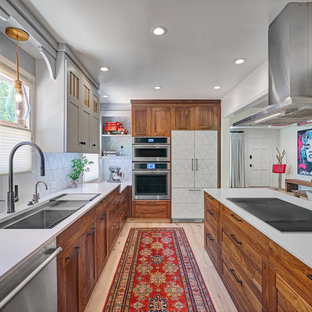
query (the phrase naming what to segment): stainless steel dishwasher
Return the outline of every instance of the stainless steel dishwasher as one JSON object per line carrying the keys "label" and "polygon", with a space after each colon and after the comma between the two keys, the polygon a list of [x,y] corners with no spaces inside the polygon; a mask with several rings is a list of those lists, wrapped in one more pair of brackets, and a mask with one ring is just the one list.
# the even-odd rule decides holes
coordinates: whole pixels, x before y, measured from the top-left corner
{"label": "stainless steel dishwasher", "polygon": [[7,276],[4,280],[0,282],[0,312],[14,312],[18,311],[29,312],[57,312],[57,278],[56,255],[62,250],[60,247],[56,249],[56,241],[54,240],[39,251],[13,272]]}

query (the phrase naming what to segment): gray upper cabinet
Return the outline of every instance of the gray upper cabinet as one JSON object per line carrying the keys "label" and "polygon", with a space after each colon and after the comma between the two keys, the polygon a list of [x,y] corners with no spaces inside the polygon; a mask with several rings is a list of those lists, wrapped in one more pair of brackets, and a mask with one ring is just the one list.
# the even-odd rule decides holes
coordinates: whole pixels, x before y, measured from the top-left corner
{"label": "gray upper cabinet", "polygon": [[57,70],[56,80],[51,80],[49,73],[44,62],[40,60],[36,61],[36,81],[35,96],[36,100],[35,115],[35,142],[41,147],[44,152],[50,152],[95,153],[99,153],[100,138],[99,135],[99,101],[97,88],[77,66],[65,52],[59,52]]}

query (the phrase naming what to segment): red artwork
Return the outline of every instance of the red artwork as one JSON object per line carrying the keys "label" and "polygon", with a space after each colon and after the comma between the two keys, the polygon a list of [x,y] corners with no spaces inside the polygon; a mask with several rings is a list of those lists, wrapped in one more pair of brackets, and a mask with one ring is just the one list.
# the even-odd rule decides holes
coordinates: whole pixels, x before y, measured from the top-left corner
{"label": "red artwork", "polygon": [[193,311],[204,312],[215,311],[214,307],[184,231],[182,228],[160,228],[156,229],[131,229],[114,279],[103,312],[113,311],[118,312],[128,311],[139,312],[162,312],[177,311],[182,312]]}

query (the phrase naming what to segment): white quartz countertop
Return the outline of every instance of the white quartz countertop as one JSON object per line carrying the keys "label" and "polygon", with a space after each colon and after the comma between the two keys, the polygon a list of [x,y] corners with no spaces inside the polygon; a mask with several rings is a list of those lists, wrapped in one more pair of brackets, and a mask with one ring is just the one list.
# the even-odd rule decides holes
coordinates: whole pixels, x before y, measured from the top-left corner
{"label": "white quartz countertop", "polygon": [[[79,193],[101,193],[97,197],[68,217],[51,229],[0,229],[0,281],[6,277],[20,265],[33,255],[36,251],[40,249],[52,240],[74,222],[115,189],[120,186],[120,193],[129,185],[131,185],[131,181],[126,181],[121,183],[112,183],[104,182],[83,184],[81,187],[64,189],[48,196],[42,198],[38,204],[30,207],[24,206],[19,207],[13,215],[17,215],[20,213],[33,208],[43,203],[52,198],[62,194]],[[0,213],[0,221],[4,221],[8,217],[8,213]],[[11,213],[9,217],[13,217]]]}
{"label": "white quartz countertop", "polygon": [[304,199],[297,198],[291,195],[269,189],[257,188],[247,188],[243,189],[204,189],[208,193],[225,206],[231,210],[262,233],[275,242],[304,263],[312,269],[312,232],[281,232],[271,226],[260,219],[231,202],[227,198],[243,197],[250,198],[277,198],[302,207],[307,209],[312,210],[312,202]]}

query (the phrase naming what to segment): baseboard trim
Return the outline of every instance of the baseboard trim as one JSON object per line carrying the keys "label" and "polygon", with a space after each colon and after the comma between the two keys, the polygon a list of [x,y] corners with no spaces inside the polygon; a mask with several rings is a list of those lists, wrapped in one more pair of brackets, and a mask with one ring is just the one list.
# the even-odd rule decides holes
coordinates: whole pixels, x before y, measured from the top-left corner
{"label": "baseboard trim", "polygon": [[172,223],[203,223],[204,221],[204,219],[198,218],[172,218]]}

